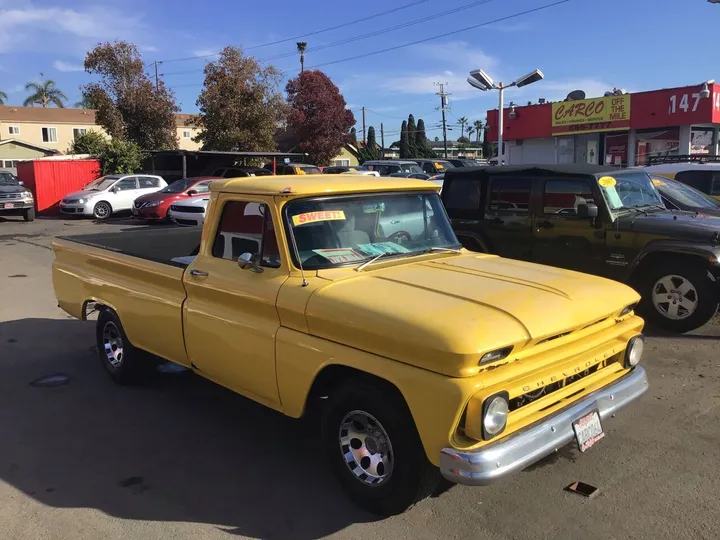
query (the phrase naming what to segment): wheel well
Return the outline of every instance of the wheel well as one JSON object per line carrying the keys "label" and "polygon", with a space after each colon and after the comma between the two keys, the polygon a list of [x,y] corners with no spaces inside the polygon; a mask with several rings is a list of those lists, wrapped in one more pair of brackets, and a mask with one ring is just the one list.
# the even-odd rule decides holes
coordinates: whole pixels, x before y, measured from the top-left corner
{"label": "wheel well", "polygon": [[112,205],[109,201],[105,200],[99,200],[101,201],[97,201],[93,207],[93,210],[98,204],[102,203],[106,203],[110,208],[112,211],[113,207]]}
{"label": "wheel well", "polygon": [[97,316],[105,309],[109,309],[106,305],[96,301],[92,300],[86,300],[83,305],[81,313],[82,316],[82,320],[96,320]]}
{"label": "wheel well", "polygon": [[482,239],[474,235],[461,232],[456,232],[456,235],[465,249],[472,251],[480,252],[485,253],[490,253],[489,248],[486,242]]}
{"label": "wheel well", "polygon": [[644,273],[648,268],[652,268],[658,265],[670,262],[682,265],[689,265],[696,264],[709,271],[711,266],[706,259],[699,255],[684,253],[659,251],[647,254],[632,271],[629,281],[630,284],[635,286],[641,284]]}
{"label": "wheel well", "polygon": [[385,387],[388,391],[394,393],[405,402],[404,397],[399,389],[394,384],[387,380],[372,374],[348,366],[340,365],[330,365],[322,369],[315,378],[307,397],[305,411],[307,411],[309,405],[318,400],[325,399],[331,394],[332,390],[345,380],[352,378],[364,378],[365,380],[373,382]]}

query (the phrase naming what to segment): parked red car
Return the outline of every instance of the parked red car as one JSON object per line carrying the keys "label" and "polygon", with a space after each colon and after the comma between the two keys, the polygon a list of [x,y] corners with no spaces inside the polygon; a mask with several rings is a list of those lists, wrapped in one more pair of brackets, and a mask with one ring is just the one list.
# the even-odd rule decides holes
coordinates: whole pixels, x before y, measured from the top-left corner
{"label": "parked red car", "polygon": [[177,180],[166,187],[159,191],[141,196],[136,199],[133,204],[132,211],[133,216],[137,218],[151,221],[167,219],[167,213],[172,203],[179,201],[209,193],[209,185],[212,181],[220,178],[204,176],[206,177],[194,177]]}

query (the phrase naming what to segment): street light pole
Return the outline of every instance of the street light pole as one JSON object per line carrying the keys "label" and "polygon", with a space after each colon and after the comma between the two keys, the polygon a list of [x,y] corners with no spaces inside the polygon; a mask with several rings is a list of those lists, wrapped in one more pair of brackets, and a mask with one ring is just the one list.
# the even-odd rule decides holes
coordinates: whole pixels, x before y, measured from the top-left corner
{"label": "street light pole", "polygon": [[479,90],[486,91],[491,89],[498,90],[499,96],[498,127],[498,165],[502,167],[504,155],[502,145],[503,145],[504,111],[504,89],[512,87],[522,87],[538,81],[544,78],[543,74],[540,70],[536,69],[507,85],[503,85],[502,82],[495,84],[492,79],[483,70],[479,69],[471,71],[467,81],[470,85]]}

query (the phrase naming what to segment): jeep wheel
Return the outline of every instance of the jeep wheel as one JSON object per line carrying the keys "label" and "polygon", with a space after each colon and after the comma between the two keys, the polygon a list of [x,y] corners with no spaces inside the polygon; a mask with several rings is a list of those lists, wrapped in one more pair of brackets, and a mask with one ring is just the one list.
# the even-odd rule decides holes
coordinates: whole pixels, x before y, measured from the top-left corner
{"label": "jeep wheel", "polygon": [[652,270],[645,277],[641,303],[643,315],[658,326],[670,331],[683,333],[699,328],[712,319],[718,308],[718,292],[716,284],[708,275],[706,270],[695,264],[672,264],[663,264]]}
{"label": "jeep wheel", "polygon": [[109,203],[105,202],[106,201],[102,201],[97,203],[94,207],[93,211],[93,215],[96,219],[100,220],[104,220],[109,218],[112,214],[112,208]]}
{"label": "jeep wheel", "polygon": [[432,493],[440,478],[439,470],[428,461],[411,415],[402,397],[392,388],[383,383],[360,377],[347,380],[331,392],[322,417],[322,435],[325,452],[340,483],[350,498],[367,511],[380,516],[396,515]]}

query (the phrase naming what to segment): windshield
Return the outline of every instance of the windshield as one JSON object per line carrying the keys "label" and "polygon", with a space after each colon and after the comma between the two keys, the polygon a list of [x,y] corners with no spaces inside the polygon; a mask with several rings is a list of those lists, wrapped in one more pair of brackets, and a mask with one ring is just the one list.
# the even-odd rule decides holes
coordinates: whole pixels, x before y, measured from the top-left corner
{"label": "windshield", "polygon": [[185,191],[191,187],[196,181],[191,179],[182,179],[171,183],[171,184],[161,190],[160,189],[160,193],[181,193]]}
{"label": "windshield", "polygon": [[11,173],[5,172],[0,172],[0,185],[5,186],[15,186],[20,185],[18,181]]}
{"label": "windshield", "polygon": [[402,172],[411,173],[422,173],[423,171],[421,167],[419,165],[415,164],[400,164],[398,169]]}
{"label": "windshield", "polygon": [[611,176],[602,176],[597,180],[609,208],[614,211],[656,205],[663,207],[663,203],[648,174],[644,172],[636,172],[632,173],[622,173]]}
{"label": "windshield", "polygon": [[92,182],[84,187],[83,190],[103,191],[107,189],[113,185],[118,179],[118,177],[113,176],[111,177],[101,177]]}
{"label": "windshield", "polygon": [[456,167],[453,164],[447,161],[436,161],[434,162],[433,162],[435,169],[438,172],[445,172],[447,169]]}
{"label": "windshield", "polygon": [[322,172],[319,168],[311,166],[303,166],[297,168],[304,174],[322,174]]}
{"label": "windshield", "polygon": [[712,209],[716,209],[720,208],[720,201],[687,185],[674,180],[659,176],[653,176],[652,179],[653,184],[658,190],[663,195],[683,206]]}
{"label": "windshield", "polygon": [[439,197],[436,193],[414,193],[402,194],[366,194],[355,197],[332,197],[320,199],[291,201],[285,208],[286,229],[292,228],[302,266],[307,269],[333,268],[351,264],[355,265],[382,254],[388,257],[401,257],[417,255],[433,248],[459,248],[460,244],[454,235]]}

